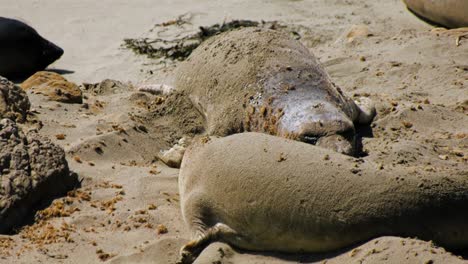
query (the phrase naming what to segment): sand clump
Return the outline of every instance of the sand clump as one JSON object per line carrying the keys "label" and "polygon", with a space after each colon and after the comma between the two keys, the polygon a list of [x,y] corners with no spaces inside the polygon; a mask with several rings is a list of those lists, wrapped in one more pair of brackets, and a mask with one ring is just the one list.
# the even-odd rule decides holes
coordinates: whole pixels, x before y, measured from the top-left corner
{"label": "sand clump", "polygon": [[133,87],[131,84],[127,84],[117,80],[107,79],[97,83],[83,83],[83,91],[90,93],[93,95],[108,95],[120,93],[128,91],[132,91]]}
{"label": "sand clump", "polygon": [[357,39],[370,37],[373,36],[369,29],[366,25],[354,25],[348,32],[346,35],[347,42],[351,43],[352,42],[356,41]]}
{"label": "sand clump", "polygon": [[167,95],[156,95],[141,92],[135,93],[130,97],[130,101],[138,107],[131,114],[134,121],[143,125],[151,131],[158,134],[165,142],[171,146],[177,144],[179,140],[185,136],[189,138],[204,133],[205,121],[204,117],[199,113],[185,93],[177,91]]}

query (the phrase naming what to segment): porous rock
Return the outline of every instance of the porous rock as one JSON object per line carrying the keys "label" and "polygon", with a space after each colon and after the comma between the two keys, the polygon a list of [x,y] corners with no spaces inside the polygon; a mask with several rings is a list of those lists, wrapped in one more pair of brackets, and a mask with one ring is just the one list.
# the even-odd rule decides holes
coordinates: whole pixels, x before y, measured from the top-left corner
{"label": "porous rock", "polygon": [[0,122],[0,233],[4,233],[8,232],[22,222],[27,215],[31,213],[36,206],[52,198],[65,193],[78,185],[77,175],[69,170],[63,149],[41,136],[37,132],[31,131],[25,134],[11,119],[2,119]]}
{"label": "porous rock", "polygon": [[66,103],[82,103],[82,92],[79,88],[75,83],[70,82],[60,75],[53,72],[41,71],[36,73],[22,83],[21,86],[24,90],[31,90],[35,92],[47,96],[50,100],[55,101]]}
{"label": "porous rock", "polygon": [[0,76],[0,118],[8,118],[15,121],[20,122],[24,122],[26,119],[27,113],[30,108],[30,103],[28,98],[25,92],[19,87],[15,85],[7,79]]}

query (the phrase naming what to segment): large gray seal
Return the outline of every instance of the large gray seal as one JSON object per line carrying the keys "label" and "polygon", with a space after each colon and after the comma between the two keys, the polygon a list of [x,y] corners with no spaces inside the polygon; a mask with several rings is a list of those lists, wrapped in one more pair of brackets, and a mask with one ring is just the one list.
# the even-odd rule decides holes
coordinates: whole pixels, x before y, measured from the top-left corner
{"label": "large gray seal", "polygon": [[375,113],[375,109],[371,107],[360,107],[343,93],[340,88],[336,87],[318,61],[299,41],[293,39],[286,33],[274,30],[254,28],[243,28],[218,35],[202,43],[177,70],[175,84],[176,89],[186,92],[194,105],[206,117],[206,129],[208,134],[222,136],[245,131],[261,132],[311,143],[330,148],[351,155],[354,151],[355,130],[354,123],[370,123]]}
{"label": "large gray seal", "polygon": [[464,0],[404,0],[403,2],[407,5],[408,9],[418,16],[424,20],[444,26],[448,28],[468,27],[468,1]]}
{"label": "large gray seal", "polygon": [[35,29],[20,21],[4,17],[0,17],[0,75],[9,79],[21,78],[26,77],[36,72],[44,69],[50,64],[60,58],[63,54],[63,50],[56,45],[40,36]]}
{"label": "large gray seal", "polygon": [[377,170],[375,164],[304,143],[259,133],[242,133],[231,136],[197,143],[188,148],[183,160],[179,177],[179,187],[183,218],[192,233],[192,240],[182,250],[182,263],[190,263],[212,241],[221,241],[242,249],[258,251],[299,252],[324,252],[338,249],[379,236],[390,235],[416,237],[425,240],[432,240],[439,245],[452,249],[468,248],[468,173],[457,175],[441,175],[420,177],[407,175],[407,171],[393,171]]}

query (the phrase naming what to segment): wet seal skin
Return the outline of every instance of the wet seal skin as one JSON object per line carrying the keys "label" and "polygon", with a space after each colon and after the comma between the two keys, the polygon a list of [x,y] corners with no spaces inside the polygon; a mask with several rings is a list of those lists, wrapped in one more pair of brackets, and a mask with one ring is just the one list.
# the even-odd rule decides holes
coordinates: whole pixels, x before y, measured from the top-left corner
{"label": "wet seal skin", "polygon": [[0,75],[9,79],[13,79],[27,77],[36,72],[44,69],[63,55],[64,51],[56,45],[40,36],[37,31],[28,25],[18,20],[2,17],[0,17]]}
{"label": "wet seal skin", "polygon": [[363,98],[359,105],[344,94],[331,80],[316,58],[298,41],[293,39],[286,33],[274,30],[255,28],[243,28],[218,35],[202,43],[177,70],[175,83],[176,89],[186,91],[194,105],[206,118],[206,131],[211,135],[225,136],[230,134],[248,131],[261,132],[314,144],[347,154],[355,154],[355,123],[369,124],[375,115],[375,109],[369,99]]}
{"label": "wet seal skin", "polygon": [[[394,168],[390,170],[377,170],[374,163],[357,159],[308,144],[261,133],[242,133],[222,138],[201,141],[194,144],[186,150],[179,176],[179,191],[183,218],[192,234],[192,240],[182,248],[180,263],[192,263],[203,249],[214,241],[220,241],[241,249],[256,251],[270,251],[296,253],[301,252],[315,253],[333,251],[380,236],[416,237],[423,240],[431,240],[438,245],[451,250],[468,249],[468,173],[458,173],[420,177],[416,175],[410,176],[405,168]],[[405,177],[405,181],[397,180],[399,176]]]}
{"label": "wet seal skin", "polygon": [[468,1],[464,0],[436,0],[438,1],[430,0],[403,0],[409,10],[421,19],[431,23],[437,24],[449,28],[468,27]]}

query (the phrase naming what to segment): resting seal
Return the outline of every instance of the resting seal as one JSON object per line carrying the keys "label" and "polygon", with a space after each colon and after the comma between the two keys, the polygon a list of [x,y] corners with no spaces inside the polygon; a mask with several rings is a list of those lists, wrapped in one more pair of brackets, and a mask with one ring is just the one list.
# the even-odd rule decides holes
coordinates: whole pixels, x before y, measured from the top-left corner
{"label": "resting seal", "polygon": [[0,17],[0,75],[10,79],[26,77],[36,72],[44,69],[50,64],[60,58],[63,54],[63,50],[54,44],[40,36],[33,28],[20,21],[8,18]]}
{"label": "resting seal", "polygon": [[468,27],[468,1],[464,0],[403,0],[403,1],[411,12],[413,12],[417,16],[423,19],[443,26],[449,28]]}
{"label": "resting seal", "polygon": [[371,106],[360,108],[337,87],[333,83],[316,58],[298,41],[279,31],[255,28],[244,28],[224,33],[209,39],[200,45],[177,70],[175,82],[176,89],[187,93],[195,107],[205,116],[207,134],[223,136],[244,131],[262,132],[311,143],[330,148],[343,153],[352,154],[354,150],[355,129],[354,123],[370,123],[375,114],[375,109]]}
{"label": "resting seal", "polygon": [[[192,234],[193,241],[182,248],[182,263],[190,263],[212,241],[221,241],[242,249],[258,251],[303,252],[324,252],[338,249],[379,236],[390,235],[416,237],[426,240],[432,240],[442,246],[452,249],[468,248],[468,175],[456,175],[419,178],[415,176],[407,176],[405,171],[387,172],[375,169],[376,165],[366,161],[360,161],[338,153],[299,142],[258,133],[243,133],[195,144],[187,150],[182,163],[179,179],[182,215]],[[399,180],[398,175],[404,175],[404,180]]]}

